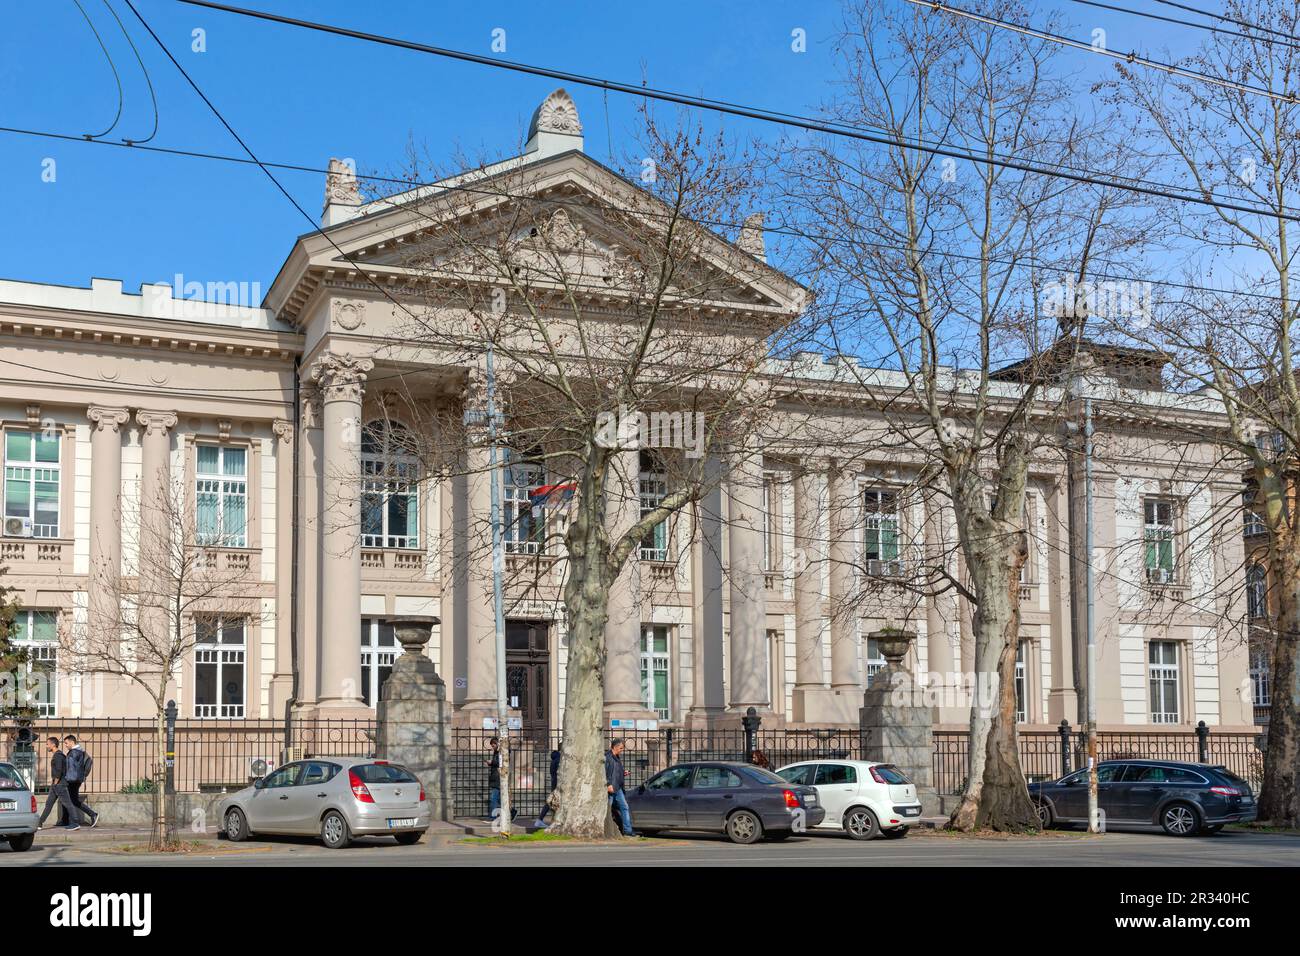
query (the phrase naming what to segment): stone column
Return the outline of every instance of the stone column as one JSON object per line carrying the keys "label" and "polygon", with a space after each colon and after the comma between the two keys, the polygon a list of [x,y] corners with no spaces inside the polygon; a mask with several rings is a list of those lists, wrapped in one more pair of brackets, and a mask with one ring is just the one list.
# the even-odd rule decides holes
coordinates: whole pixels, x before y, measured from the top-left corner
{"label": "stone column", "polygon": [[271,423],[274,435],[276,488],[275,493],[275,661],[270,687],[270,716],[280,716],[292,692],[292,635],[290,606],[294,598],[292,589],[293,569],[292,537],[293,517],[293,487],[294,426],[291,421],[277,420]]}
{"label": "stone column", "polygon": [[171,488],[169,430],[177,424],[177,413],[141,409],[136,411],[136,420],[141,428],[142,462],[140,500],[138,564],[141,622],[147,633],[157,635],[155,639],[165,643],[168,623],[168,600],[165,561],[171,550],[171,529],[173,521],[183,519],[176,512],[179,503]]}
{"label": "stone column", "polygon": [[823,665],[821,563],[819,559],[818,534],[819,501],[817,476],[807,469],[797,472],[794,482],[794,584],[796,659],[796,679],[792,700],[793,717],[796,722],[816,721],[820,710],[813,701],[820,698],[825,688]]}
{"label": "stone column", "polygon": [[831,686],[834,691],[850,691],[856,696],[862,687],[856,629],[859,610],[854,604],[859,510],[856,499],[856,477],[839,464],[833,463],[828,476],[829,540],[829,589],[831,656]]}
{"label": "stone column", "polygon": [[705,457],[701,481],[707,490],[696,504],[698,534],[693,549],[692,600],[693,648],[693,702],[687,717],[688,722],[696,726],[711,726],[724,714],[723,662],[721,536],[721,467],[715,455]]}
{"label": "stone column", "polygon": [[496,637],[492,590],[492,565],[490,517],[491,484],[490,453],[486,443],[469,448],[466,457],[465,494],[467,501],[466,515],[465,572],[457,577],[456,584],[464,589],[464,606],[466,688],[461,710],[472,723],[483,716],[496,716],[497,709]]}
{"label": "stone column", "polygon": [[91,405],[86,412],[92,428],[91,443],[91,523],[89,549],[90,573],[87,583],[88,603],[88,628],[92,634],[103,628],[113,628],[120,610],[113,605],[119,590],[121,566],[121,470],[122,450],[120,427],[130,419],[127,408]]}
{"label": "stone column", "polygon": [[299,678],[298,701],[300,707],[316,702],[319,688],[320,608],[320,549],[322,516],[321,499],[321,469],[323,460],[320,395],[315,387],[305,383],[302,389],[298,440],[302,450],[299,466],[299,514],[297,593],[293,597],[298,607],[297,644]]}
{"label": "stone column", "polygon": [[[606,656],[604,712],[607,718],[651,719],[656,716],[643,705],[640,687],[640,642],[641,638],[640,569],[635,548],[618,577],[611,585],[605,629]],[[616,452],[611,457],[606,483],[606,524],[612,541],[635,525],[640,515],[639,481],[640,467],[640,450],[633,449]]]}
{"label": "stone column", "polygon": [[[926,603],[926,634],[928,669],[935,683],[934,691],[941,703],[932,709],[932,719],[937,723],[944,723],[948,716],[957,714],[955,710],[945,713],[945,707],[953,707],[947,702],[956,700],[952,693],[959,680],[954,678],[956,663],[952,638],[952,623],[957,620],[958,604],[952,592],[928,597]],[[957,558],[949,553],[942,503],[935,494],[925,500],[924,552],[928,563],[945,565],[951,569]]]}
{"label": "stone column", "polygon": [[359,633],[360,611],[360,444],[362,391],[366,375],[373,367],[372,360],[326,351],[312,364],[311,378],[322,390],[322,442],[324,454],[321,512],[324,524],[321,541],[321,633],[320,666],[321,682],[318,706],[325,710],[361,708]]}
{"label": "stone column", "polygon": [[728,485],[729,499],[728,533],[730,586],[730,666],[729,709],[742,714],[751,706],[760,714],[771,712],[767,656],[766,597],[763,567],[763,478],[761,454],[754,442],[737,450],[731,463]]}

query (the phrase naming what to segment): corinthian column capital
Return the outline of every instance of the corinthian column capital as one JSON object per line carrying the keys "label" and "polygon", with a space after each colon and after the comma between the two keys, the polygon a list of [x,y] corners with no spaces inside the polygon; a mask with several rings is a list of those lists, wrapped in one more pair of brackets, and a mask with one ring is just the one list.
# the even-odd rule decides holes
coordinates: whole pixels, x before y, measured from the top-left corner
{"label": "corinthian column capital", "polygon": [[309,377],[323,391],[325,401],[343,400],[348,401],[360,401],[362,391],[367,375],[375,366],[372,360],[326,350],[318,357],[310,368]]}
{"label": "corinthian column capital", "polygon": [[126,423],[130,417],[128,409],[120,407],[114,407],[98,405],[90,405],[86,413],[89,420],[95,427],[95,431],[109,430],[116,433],[120,431],[120,426]]}
{"label": "corinthian column capital", "polygon": [[143,428],[145,436],[154,435],[164,435],[177,424],[178,418],[177,413],[156,410],[138,409],[135,416],[136,422]]}

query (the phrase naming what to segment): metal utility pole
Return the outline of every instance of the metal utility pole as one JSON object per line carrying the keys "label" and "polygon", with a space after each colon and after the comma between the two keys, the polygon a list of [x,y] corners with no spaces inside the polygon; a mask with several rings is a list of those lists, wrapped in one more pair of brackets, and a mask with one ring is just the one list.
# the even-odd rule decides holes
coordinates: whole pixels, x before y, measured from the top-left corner
{"label": "metal utility pole", "polygon": [[1092,469],[1093,449],[1093,423],[1091,398],[1084,398],[1085,527],[1084,531],[1086,610],[1086,667],[1087,681],[1086,724],[1089,778],[1088,787],[1088,833],[1100,833],[1100,822],[1098,808],[1096,674],[1095,611],[1093,554],[1093,530],[1094,526]]}
{"label": "metal utility pole", "polygon": [[489,341],[486,353],[486,381],[489,446],[490,509],[497,694],[497,735],[501,777],[499,832],[508,837],[511,831],[511,807],[510,784],[511,761],[509,749],[504,608],[503,589],[504,555],[500,519],[501,503],[499,465],[499,425],[495,399],[496,385],[493,344]]}

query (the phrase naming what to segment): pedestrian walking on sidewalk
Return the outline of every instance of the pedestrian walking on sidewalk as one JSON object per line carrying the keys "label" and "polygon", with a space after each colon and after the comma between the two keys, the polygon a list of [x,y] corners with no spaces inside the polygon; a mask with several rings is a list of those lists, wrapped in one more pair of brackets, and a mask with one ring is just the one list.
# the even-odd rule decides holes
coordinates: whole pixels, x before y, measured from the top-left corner
{"label": "pedestrian walking on sidewalk", "polygon": [[51,784],[45,807],[39,819],[38,826],[44,828],[47,817],[56,805],[61,808],[61,813],[67,816],[66,828],[70,830],[80,829],[80,812],[70,796],[66,780],[67,757],[59,746],[60,742],[58,736],[52,736],[47,739],[47,751],[50,755],[50,766]]}
{"label": "pedestrian walking on sidewalk", "polygon": [[66,778],[68,794],[71,802],[89,821],[92,828],[98,824],[99,814],[89,807],[80,797],[80,788],[86,781],[93,766],[93,760],[72,734],[68,734],[63,740],[67,749],[66,758]]}

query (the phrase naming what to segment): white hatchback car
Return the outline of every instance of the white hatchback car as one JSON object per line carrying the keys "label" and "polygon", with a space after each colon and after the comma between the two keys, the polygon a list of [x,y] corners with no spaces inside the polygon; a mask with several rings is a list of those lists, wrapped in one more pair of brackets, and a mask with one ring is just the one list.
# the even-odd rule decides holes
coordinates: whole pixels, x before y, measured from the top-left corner
{"label": "white hatchback car", "polygon": [[843,829],[852,839],[867,840],[882,835],[888,838],[906,837],[908,829],[920,820],[922,809],[915,786],[896,766],[877,762],[846,760],[818,760],[800,762],[784,766],[775,772],[791,783],[815,787],[826,816],[816,829]]}

